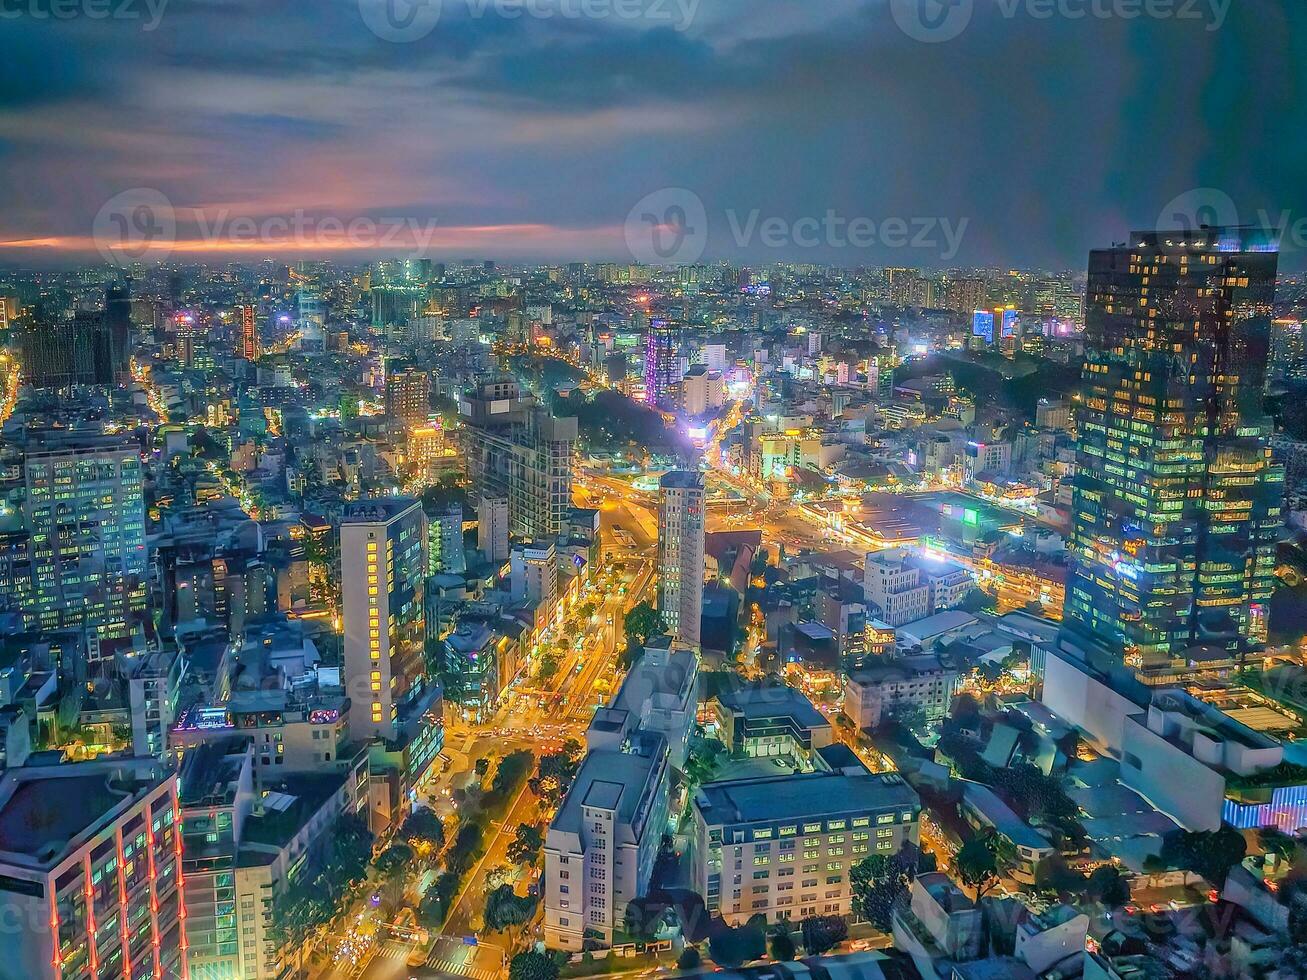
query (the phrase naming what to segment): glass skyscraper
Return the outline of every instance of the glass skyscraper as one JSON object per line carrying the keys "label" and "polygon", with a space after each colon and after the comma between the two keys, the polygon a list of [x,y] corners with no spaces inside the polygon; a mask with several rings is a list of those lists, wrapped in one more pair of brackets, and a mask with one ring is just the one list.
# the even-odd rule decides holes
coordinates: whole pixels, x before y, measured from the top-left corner
{"label": "glass skyscraper", "polygon": [[1126,244],[1090,253],[1085,310],[1085,359],[1076,409],[1078,435],[1065,621],[1073,636],[1144,671],[1164,667],[1198,644],[1236,652],[1264,638],[1282,504],[1283,471],[1270,460],[1271,423],[1262,408],[1278,253],[1269,233],[1253,229],[1205,228],[1199,231],[1134,233]]}

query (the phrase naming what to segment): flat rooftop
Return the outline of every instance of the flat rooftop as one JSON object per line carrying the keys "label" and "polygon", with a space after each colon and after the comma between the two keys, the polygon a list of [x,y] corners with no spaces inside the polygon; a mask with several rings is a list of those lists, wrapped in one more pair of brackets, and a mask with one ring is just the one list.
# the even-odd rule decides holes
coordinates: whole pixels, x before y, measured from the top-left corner
{"label": "flat rooftop", "polygon": [[58,862],[75,840],[95,829],[118,806],[138,799],[163,781],[162,767],[153,760],[126,759],[52,765],[8,770],[0,782],[0,851],[28,859],[31,864],[50,866]]}
{"label": "flat rooftop", "polygon": [[696,795],[695,804],[708,824],[734,824],[809,819],[861,811],[915,807],[920,803],[916,792],[896,773],[850,775],[843,772],[813,772],[704,784]]}
{"label": "flat rooftop", "polygon": [[718,694],[719,702],[731,711],[740,713],[748,720],[775,718],[779,716],[789,716],[803,728],[827,727],[829,723],[802,692],[784,685],[761,684],[744,686],[725,690]]}

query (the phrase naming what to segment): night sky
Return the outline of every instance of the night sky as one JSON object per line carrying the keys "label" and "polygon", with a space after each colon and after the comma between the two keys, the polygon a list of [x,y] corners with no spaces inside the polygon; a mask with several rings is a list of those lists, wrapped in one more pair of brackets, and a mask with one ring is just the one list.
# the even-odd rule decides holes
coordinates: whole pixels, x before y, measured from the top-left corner
{"label": "night sky", "polygon": [[[143,0],[103,0],[132,16],[54,21],[28,13],[0,18],[1,263],[69,261],[95,255],[95,219],[114,196],[135,187],[155,190],[175,209],[175,256],[401,254],[413,248],[391,225],[435,229],[426,253],[438,258],[631,259],[623,226],[637,201],[663,188],[683,188],[704,206],[708,235],[702,259],[817,261],[844,264],[1084,268],[1086,250],[1155,224],[1165,205],[1181,212],[1307,217],[1307,4],[1295,0],[1097,0],[1097,12],[1073,19],[1048,0],[965,0],[941,30],[957,37],[916,40],[915,0],[814,0],[583,0],[539,0],[526,12],[507,0],[442,0],[438,22],[393,0],[424,37],[390,42],[380,0],[232,0],[169,0],[158,18]],[[838,221],[904,219],[909,244],[894,247],[784,231],[795,221],[831,212]],[[305,249],[280,238],[281,223],[301,212],[310,226]],[[735,234],[755,214],[781,228],[771,236]],[[375,218],[366,235],[339,236],[331,222]],[[1286,244],[1284,266],[1302,267],[1307,233]],[[235,217],[254,225],[253,241],[228,241]],[[941,220],[964,230],[954,252],[939,233]],[[1064,6],[1087,12],[1096,0],[1062,0]],[[687,198],[654,197],[655,212]],[[1150,7],[1168,16],[1124,16]]]}

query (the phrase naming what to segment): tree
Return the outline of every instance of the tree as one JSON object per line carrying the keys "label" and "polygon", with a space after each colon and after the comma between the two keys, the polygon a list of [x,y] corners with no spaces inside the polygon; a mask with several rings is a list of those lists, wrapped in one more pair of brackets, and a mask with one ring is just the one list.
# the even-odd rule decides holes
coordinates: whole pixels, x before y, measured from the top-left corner
{"label": "tree", "polygon": [[533,824],[520,823],[516,831],[514,840],[507,846],[507,857],[516,864],[528,864],[533,862],[543,845],[543,836],[539,827]]}
{"label": "tree", "polygon": [[637,898],[628,903],[624,913],[623,930],[635,941],[642,942],[654,939],[660,930],[669,906],[662,898],[655,896]]}
{"label": "tree", "polygon": [[413,811],[401,827],[399,837],[406,841],[418,859],[424,861],[434,857],[445,846],[445,835],[443,823],[431,809],[421,808]]}
{"label": "tree", "polygon": [[1159,857],[1168,865],[1198,874],[1218,887],[1224,884],[1230,868],[1242,860],[1246,852],[1246,842],[1242,834],[1226,825],[1215,831],[1190,832],[1182,830],[1173,831],[1164,837]]}
{"label": "tree", "polygon": [[800,931],[804,946],[810,955],[816,956],[826,952],[846,939],[848,935],[847,921],[840,915],[807,916],[800,923]]}
{"label": "tree", "polygon": [[702,962],[702,958],[697,947],[688,944],[682,951],[678,958],[677,963],[678,968],[682,970],[693,970],[698,968]]}
{"label": "tree", "polygon": [[795,958],[797,950],[786,924],[782,924],[772,936],[770,949],[772,958],[777,961],[790,961]]}
{"label": "tree", "polygon": [[536,905],[536,898],[517,896],[510,884],[503,884],[487,893],[483,915],[485,926],[493,931],[503,931],[523,924],[530,920]]}
{"label": "tree", "polygon": [[1109,908],[1120,908],[1130,903],[1131,895],[1129,881],[1112,865],[1103,865],[1091,872],[1088,883],[1087,895]]}
{"label": "tree", "polygon": [[730,968],[741,966],[745,963],[763,956],[766,948],[766,936],[764,930],[755,923],[748,923],[737,928],[733,928],[723,923],[709,938],[709,947],[713,960],[720,966]]}
{"label": "tree", "polygon": [[962,882],[975,890],[975,898],[978,903],[984,891],[997,880],[997,867],[995,845],[991,834],[975,836],[961,847],[955,859],[955,864]]}
{"label": "tree", "polygon": [[871,923],[882,931],[889,931],[892,912],[896,902],[908,889],[917,872],[920,852],[909,842],[894,856],[874,854],[850,868],[850,884],[852,892],[852,906],[855,915]]}
{"label": "tree", "polygon": [[488,757],[477,758],[474,764],[474,772],[479,778],[483,778],[488,773],[490,765],[490,761]]}
{"label": "tree", "polygon": [[623,625],[626,643],[626,652],[625,659],[628,666],[633,665],[643,654],[644,647],[651,637],[661,634],[666,628],[664,616],[647,601],[642,601],[634,606],[625,616]]}
{"label": "tree", "polygon": [[413,849],[407,844],[402,842],[396,842],[387,847],[377,858],[374,863],[375,868],[382,876],[387,878],[401,876],[411,863],[414,857]]}
{"label": "tree", "polygon": [[558,980],[559,966],[553,957],[547,954],[530,951],[515,954],[509,965],[509,980]]}
{"label": "tree", "polygon": [[460,828],[446,858],[447,871],[456,876],[460,875],[469,867],[480,852],[484,834],[482,827],[476,823],[464,823]]}
{"label": "tree", "polygon": [[558,805],[570,787],[578,769],[584,753],[581,744],[573,739],[568,739],[563,745],[560,751],[544,755],[540,758],[536,772],[529,781],[532,792],[549,804]]}
{"label": "tree", "polygon": [[1298,839],[1286,833],[1273,826],[1269,826],[1258,829],[1258,843],[1264,852],[1277,855],[1281,860],[1292,861],[1296,855],[1299,844]]}

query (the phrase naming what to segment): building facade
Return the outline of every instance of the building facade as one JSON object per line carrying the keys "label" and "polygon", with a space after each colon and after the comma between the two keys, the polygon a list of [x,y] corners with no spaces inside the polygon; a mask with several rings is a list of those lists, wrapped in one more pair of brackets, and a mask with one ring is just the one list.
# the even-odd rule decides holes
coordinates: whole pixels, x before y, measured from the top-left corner
{"label": "building facade", "polygon": [[574,449],[578,431],[575,417],[556,418],[530,394],[524,394],[515,380],[488,381],[460,397],[460,413],[468,473],[477,498],[506,499],[510,533],[529,538],[557,536],[563,529],[572,505],[571,493]]}
{"label": "building facade", "polygon": [[421,697],[426,687],[424,586],[428,568],[426,519],[419,502],[401,497],[354,503],[347,507],[340,526],[341,585],[344,633],[343,654],[346,690],[350,699],[350,727],[357,737],[394,738],[399,730],[401,707]]}
{"label": "building facade", "polygon": [[1080,638],[1104,647],[1134,667],[1145,667],[1200,643],[1233,648],[1266,638],[1266,604],[1272,590],[1276,543],[1281,523],[1282,470],[1270,458],[1271,424],[1262,406],[1277,265],[1275,246],[1263,234],[1245,229],[1206,229],[1181,233],[1135,232],[1124,246],[1091,252],[1086,300],[1085,361],[1076,410],[1077,443],[1065,619]]}
{"label": "building facade", "polygon": [[662,613],[667,629],[680,641],[694,645],[700,642],[703,599],[705,530],[705,492],[703,474],[691,471],[675,471],[665,474],[660,481],[658,524],[658,609]]}
{"label": "building facade", "polygon": [[873,853],[893,855],[907,843],[919,843],[920,800],[898,773],[872,774],[861,768],[723,781],[702,785],[694,798],[694,889],[704,896],[707,911],[736,926],[761,913],[771,922],[817,915],[847,915],[851,909],[850,869]]}
{"label": "building facade", "polygon": [[87,976],[101,978],[188,977],[183,926],[185,911],[181,892],[178,781],[157,759],[117,759],[9,769],[0,778],[0,912],[11,933],[5,944],[5,976],[52,980]]}

